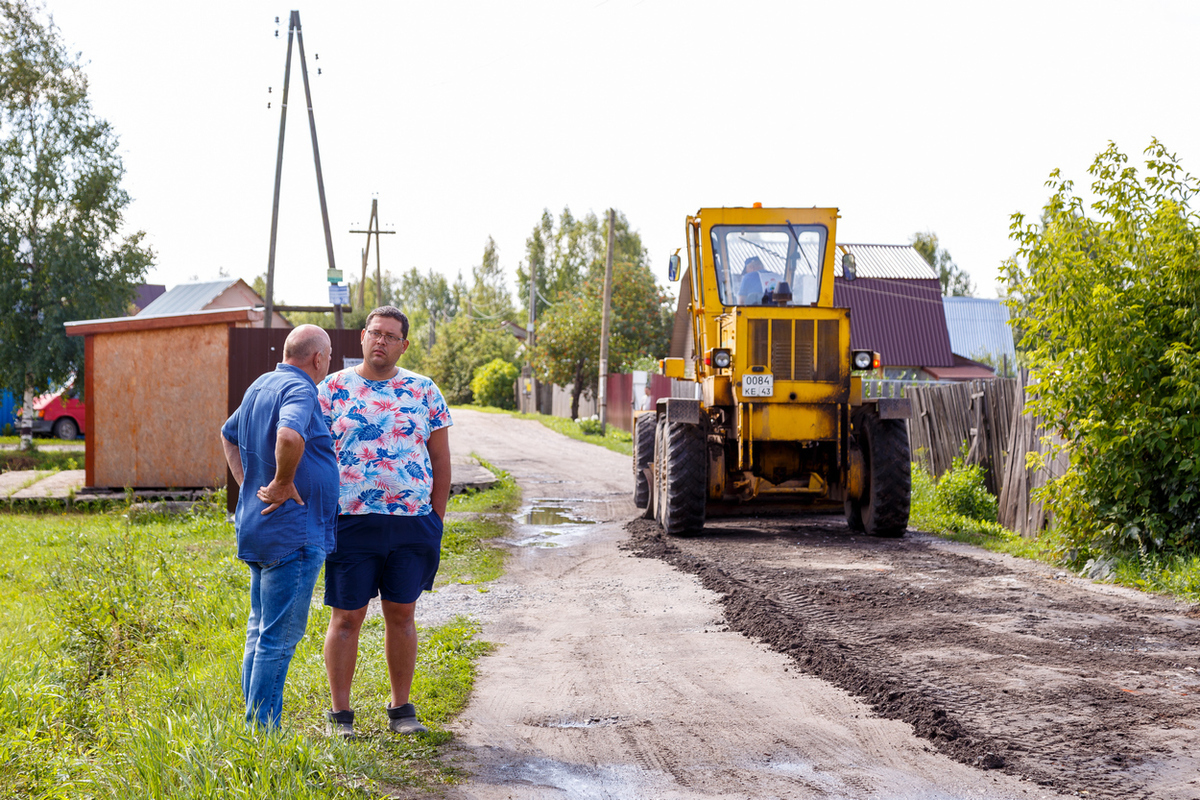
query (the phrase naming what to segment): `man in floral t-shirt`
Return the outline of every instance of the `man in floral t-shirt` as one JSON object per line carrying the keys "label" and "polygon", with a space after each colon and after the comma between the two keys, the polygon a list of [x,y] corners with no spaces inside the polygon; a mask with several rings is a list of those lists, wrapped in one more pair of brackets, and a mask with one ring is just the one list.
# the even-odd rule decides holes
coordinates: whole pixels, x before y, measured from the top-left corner
{"label": "man in floral t-shirt", "polygon": [[337,543],[325,564],[325,603],[333,610],[323,648],[333,704],[327,716],[332,734],[352,736],[354,713],[348,702],[357,659],[359,634],[371,598],[380,595],[385,626],[385,653],[392,690],[387,709],[390,730],[399,733],[426,732],[409,697],[417,656],[415,605],[423,590],[431,590],[440,559],[442,524],[450,489],[451,473],[448,428],[452,423],[442,394],[431,379],[396,367],[397,360],[407,348],[408,319],[393,306],[382,306],[369,313],[362,336],[363,364],[330,375],[319,386],[318,401],[333,438],[340,479]]}

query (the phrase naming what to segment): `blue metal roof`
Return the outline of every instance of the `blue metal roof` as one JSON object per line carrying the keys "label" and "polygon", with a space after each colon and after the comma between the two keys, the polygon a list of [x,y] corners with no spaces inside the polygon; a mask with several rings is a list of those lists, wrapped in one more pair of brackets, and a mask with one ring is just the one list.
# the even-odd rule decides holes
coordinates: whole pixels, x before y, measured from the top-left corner
{"label": "blue metal roof", "polygon": [[980,357],[989,356],[998,361],[1003,355],[1015,361],[1015,349],[1008,308],[998,299],[963,297],[943,297],[942,302],[952,350],[955,354],[976,360]]}
{"label": "blue metal roof", "polygon": [[166,315],[195,312],[203,310],[224,291],[236,283],[238,279],[225,279],[220,281],[179,285],[159,296],[140,311],[140,316]]}

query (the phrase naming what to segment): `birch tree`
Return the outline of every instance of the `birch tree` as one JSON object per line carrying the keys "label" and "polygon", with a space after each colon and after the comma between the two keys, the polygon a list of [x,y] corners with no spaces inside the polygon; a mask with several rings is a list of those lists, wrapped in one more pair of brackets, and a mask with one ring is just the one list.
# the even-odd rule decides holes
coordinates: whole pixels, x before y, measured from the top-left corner
{"label": "birch tree", "polygon": [[31,410],[35,395],[73,375],[82,382],[83,341],[65,336],[64,321],[124,315],[154,256],[142,243],[143,233],[122,234],[122,218],[131,197],[120,187],[124,172],[112,127],[93,112],[79,55],[69,53],[52,19],[43,17],[44,8],[28,0],[0,0],[0,294],[0,385],[24,396],[24,413],[20,423],[22,447],[31,447]]}

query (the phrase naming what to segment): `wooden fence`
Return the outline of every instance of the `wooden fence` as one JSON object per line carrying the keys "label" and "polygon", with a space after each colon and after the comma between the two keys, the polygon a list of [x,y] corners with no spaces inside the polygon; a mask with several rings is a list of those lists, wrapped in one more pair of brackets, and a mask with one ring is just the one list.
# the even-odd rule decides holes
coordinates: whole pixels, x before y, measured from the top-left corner
{"label": "wooden fence", "polygon": [[954,458],[967,448],[966,463],[983,465],[985,472],[985,483],[990,492],[998,496],[1002,487],[1010,428],[1013,420],[1013,409],[1017,404],[1018,388],[1016,380],[994,379],[951,383],[910,385],[905,389],[913,408],[909,422],[910,444],[914,460],[918,460],[938,478],[949,469]]}
{"label": "wooden fence", "polygon": [[[1051,515],[1043,504],[1033,499],[1030,493],[1065,473],[1068,458],[1061,452],[1051,461],[1047,454],[1062,441],[1045,433],[1040,419],[1025,412],[1025,399],[1034,388],[1027,385],[1027,376],[1023,373],[1016,379],[983,380],[952,384],[909,385],[904,389],[912,404],[912,416],[909,421],[910,444],[914,458],[939,477],[950,467],[952,460],[966,448],[966,463],[983,465],[987,489],[999,498],[999,523],[1027,537],[1035,537],[1051,523]],[[1035,453],[1048,465],[1040,468],[1027,468],[1028,453]]]}
{"label": "wooden fence", "polygon": [[[1036,537],[1052,523],[1052,515],[1042,503],[1033,499],[1030,493],[1042,487],[1049,481],[1065,474],[1069,464],[1068,455],[1061,449],[1062,439],[1044,430],[1040,418],[1025,412],[1023,406],[1015,410],[1008,440],[1007,451],[1015,456],[1008,460],[999,500],[999,520],[1001,524],[1028,538]],[[1023,371],[1018,378],[1018,396],[1024,400],[1036,391],[1036,387],[1028,384],[1027,372]],[[1027,453],[1037,453],[1040,461],[1046,463],[1045,467],[1027,468]],[[1057,447],[1059,453],[1052,459],[1048,456]]]}

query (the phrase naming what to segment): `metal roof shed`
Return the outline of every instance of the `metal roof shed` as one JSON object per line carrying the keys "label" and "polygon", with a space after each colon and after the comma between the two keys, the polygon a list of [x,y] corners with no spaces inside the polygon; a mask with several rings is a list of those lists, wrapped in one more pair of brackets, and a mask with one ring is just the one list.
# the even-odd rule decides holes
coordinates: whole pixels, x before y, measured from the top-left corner
{"label": "metal roof shed", "polygon": [[[219,281],[181,284],[158,296],[140,312],[139,316],[151,316],[174,315],[226,308],[238,308],[264,306],[264,299],[241,279],[224,279]],[[290,328],[292,324],[276,311],[272,318],[272,328]],[[263,327],[261,320],[253,327]]]}

